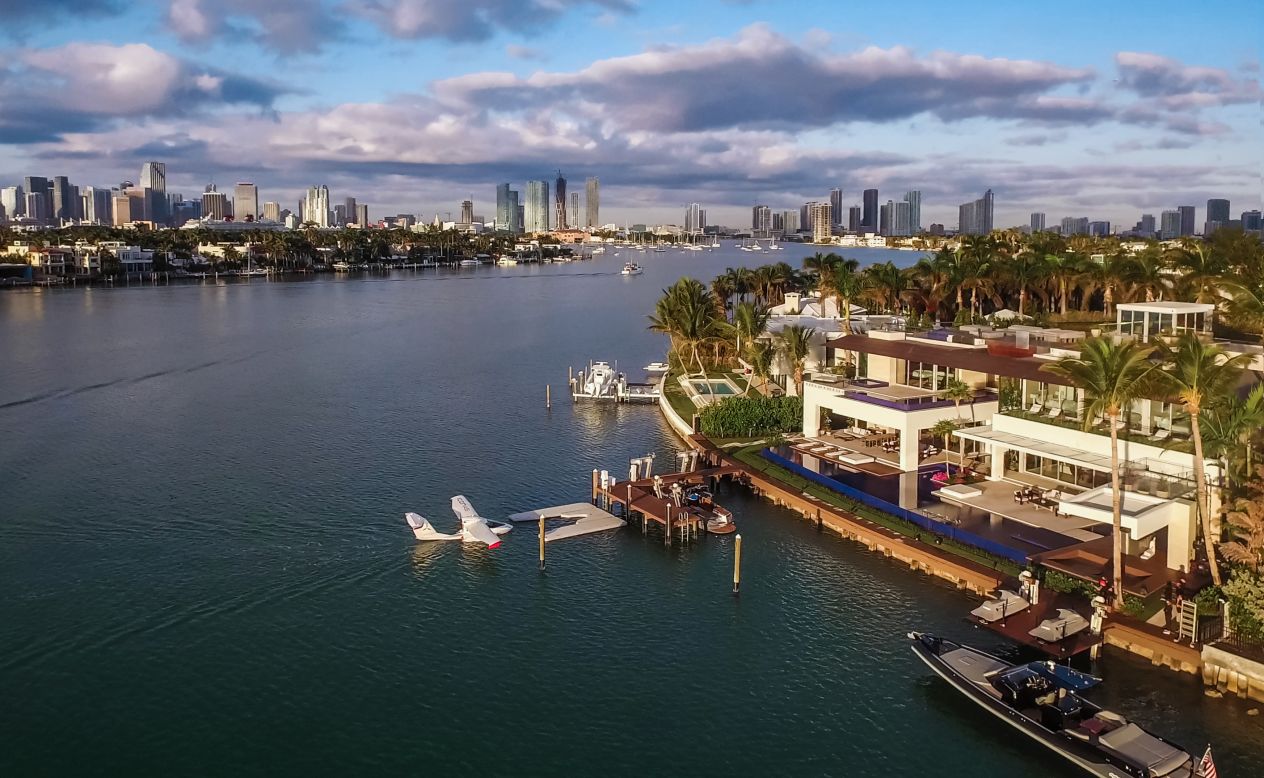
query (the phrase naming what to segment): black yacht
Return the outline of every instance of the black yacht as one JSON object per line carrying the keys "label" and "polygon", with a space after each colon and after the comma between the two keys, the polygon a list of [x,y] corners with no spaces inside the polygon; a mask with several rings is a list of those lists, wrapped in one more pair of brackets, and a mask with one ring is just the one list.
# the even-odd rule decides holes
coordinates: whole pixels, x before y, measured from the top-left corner
{"label": "black yacht", "polygon": [[1114,712],[1104,710],[1076,694],[1101,682],[1098,678],[1049,661],[1014,665],[985,652],[925,633],[909,633],[913,652],[959,691],[1012,726],[1096,776],[1107,778],[1193,778],[1197,762],[1184,749],[1151,733]]}

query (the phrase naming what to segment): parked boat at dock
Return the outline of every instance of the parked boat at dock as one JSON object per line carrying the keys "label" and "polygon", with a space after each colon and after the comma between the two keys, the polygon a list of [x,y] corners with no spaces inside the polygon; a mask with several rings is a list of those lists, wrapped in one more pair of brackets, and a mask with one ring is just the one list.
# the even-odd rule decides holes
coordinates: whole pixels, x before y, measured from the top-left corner
{"label": "parked boat at dock", "polygon": [[935,672],[968,698],[1011,726],[1095,776],[1110,778],[1133,776],[1141,778],[1194,778],[1195,760],[1187,751],[1113,712],[1101,708],[1077,694],[1101,682],[1095,677],[1049,661],[1013,665],[985,652],[931,634],[909,632],[913,652]]}
{"label": "parked boat at dock", "polygon": [[642,274],[643,270],[642,267],[636,262],[628,261],[624,266],[621,273],[626,276]]}

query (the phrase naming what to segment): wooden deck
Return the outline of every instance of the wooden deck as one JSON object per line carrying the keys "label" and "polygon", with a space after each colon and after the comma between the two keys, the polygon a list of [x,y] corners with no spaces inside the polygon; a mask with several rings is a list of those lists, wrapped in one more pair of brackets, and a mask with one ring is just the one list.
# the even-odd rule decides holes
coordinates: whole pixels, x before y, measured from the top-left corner
{"label": "wooden deck", "polygon": [[[609,488],[603,488],[594,471],[592,489],[593,501],[604,505],[605,509],[613,513],[621,513],[625,519],[640,517],[643,534],[651,522],[663,526],[665,545],[671,545],[675,537],[684,543],[706,532],[705,520],[686,507],[678,507],[668,499],[661,498],[655,494],[655,478],[650,478],[616,483]],[[686,472],[669,473],[658,476],[658,482],[665,486],[676,484],[711,484],[721,478],[734,477],[744,472],[742,467],[732,464]]]}
{"label": "wooden deck", "polygon": [[1053,617],[1060,608],[1075,610],[1087,619],[1091,616],[1082,612],[1083,600],[1047,590],[1041,590],[1039,603],[998,622],[984,623],[972,618],[972,622],[998,633],[1012,641],[1038,650],[1051,657],[1063,659],[1088,651],[1102,642],[1101,636],[1094,634],[1088,629],[1056,643],[1049,643],[1032,636],[1028,633],[1046,619]]}

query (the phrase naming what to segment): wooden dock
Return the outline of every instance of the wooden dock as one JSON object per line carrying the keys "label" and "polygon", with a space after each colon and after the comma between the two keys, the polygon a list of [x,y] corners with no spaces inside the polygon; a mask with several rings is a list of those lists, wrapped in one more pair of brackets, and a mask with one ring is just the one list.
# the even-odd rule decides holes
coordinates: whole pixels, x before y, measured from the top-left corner
{"label": "wooden dock", "polygon": [[687,507],[676,506],[672,501],[655,493],[655,485],[668,486],[679,483],[683,485],[711,485],[712,491],[721,478],[733,478],[743,473],[743,468],[734,464],[698,470],[664,474],[656,477],[620,482],[604,488],[597,470],[592,473],[592,499],[594,503],[627,520],[639,519],[643,534],[647,533],[649,524],[656,523],[664,528],[664,545],[672,545],[674,538],[683,543],[695,539],[706,532],[705,522]]}
{"label": "wooden dock", "polygon": [[1082,610],[1083,604],[1081,599],[1051,591],[1041,590],[1039,603],[999,621],[988,623],[982,623],[972,618],[972,622],[998,633],[1016,643],[1038,650],[1052,658],[1065,659],[1090,650],[1102,643],[1102,636],[1093,633],[1088,629],[1055,643],[1049,643],[1028,634],[1044,620],[1055,616],[1058,609]]}

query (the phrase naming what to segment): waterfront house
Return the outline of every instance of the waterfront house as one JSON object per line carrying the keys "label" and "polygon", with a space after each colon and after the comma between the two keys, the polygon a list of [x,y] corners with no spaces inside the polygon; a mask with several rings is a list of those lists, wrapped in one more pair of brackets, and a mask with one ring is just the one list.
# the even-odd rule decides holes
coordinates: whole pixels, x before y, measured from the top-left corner
{"label": "waterfront house", "polygon": [[[803,436],[855,451],[854,462],[868,458],[895,471],[914,475],[946,460],[941,443],[929,438],[929,431],[945,419],[957,424],[949,460],[985,476],[979,484],[935,490],[936,506],[915,483],[900,490],[901,506],[990,521],[1000,518],[1042,529],[1042,533],[1006,533],[1028,552],[1050,551],[1107,536],[1111,525],[1110,438],[1104,419],[1085,419],[1082,392],[1041,367],[1061,357],[1078,355],[1080,341],[1090,333],[1022,325],[999,329],[985,326],[909,331],[899,321],[861,322],[860,331],[829,340],[830,363],[851,365],[851,377],[815,374],[805,383]],[[1144,562],[1189,569],[1195,536],[1194,467],[1202,467],[1212,485],[1222,481],[1217,461],[1195,462],[1188,415],[1180,406],[1157,398],[1135,401],[1118,429],[1125,491],[1123,514],[1126,553]],[[1214,305],[1188,302],[1149,302],[1118,305],[1114,336],[1148,342],[1192,331],[1210,339]],[[1264,370],[1264,351],[1255,345],[1219,342],[1230,353],[1253,353],[1250,380],[1258,383]],[[941,393],[953,378],[973,390],[972,398],[949,401]],[[881,449],[871,444],[876,436],[885,441]]]}

